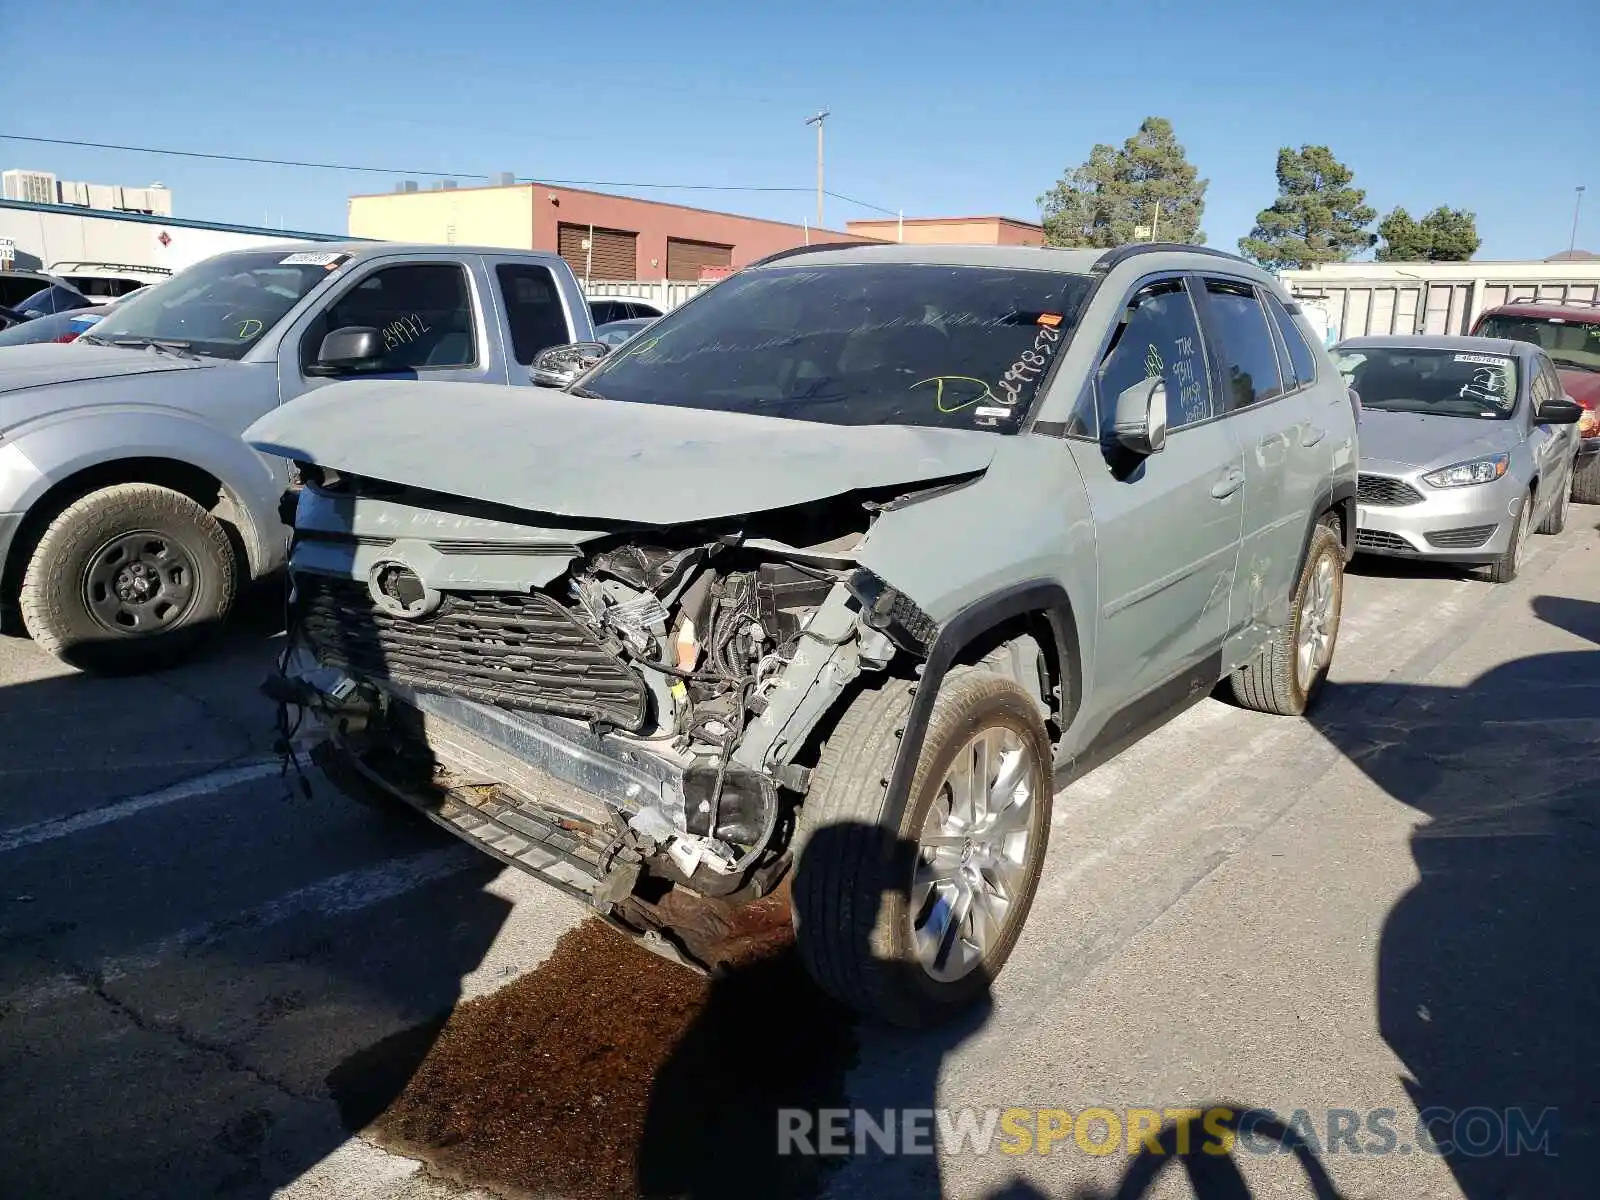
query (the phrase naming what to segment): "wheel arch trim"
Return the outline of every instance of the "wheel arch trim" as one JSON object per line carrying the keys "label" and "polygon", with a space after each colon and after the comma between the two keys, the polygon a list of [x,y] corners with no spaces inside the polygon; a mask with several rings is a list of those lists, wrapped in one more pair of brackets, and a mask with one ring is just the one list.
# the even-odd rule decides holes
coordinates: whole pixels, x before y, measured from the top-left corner
{"label": "wheel arch trim", "polygon": [[968,605],[943,624],[926,657],[889,778],[882,818],[886,826],[898,828],[929,727],[932,710],[944,680],[962,651],[986,634],[1016,617],[1042,616],[1050,627],[1060,674],[1061,706],[1060,723],[1064,731],[1070,725],[1080,706],[1081,650],[1074,609],[1064,587],[1051,580],[1032,580],[1012,585]]}

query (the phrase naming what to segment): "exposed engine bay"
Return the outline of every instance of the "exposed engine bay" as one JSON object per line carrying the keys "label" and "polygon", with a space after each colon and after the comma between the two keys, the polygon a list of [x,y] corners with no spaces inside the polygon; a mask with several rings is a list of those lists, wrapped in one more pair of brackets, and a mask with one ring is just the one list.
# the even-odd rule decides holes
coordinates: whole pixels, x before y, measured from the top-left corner
{"label": "exposed engine bay", "polygon": [[[849,497],[714,526],[605,535],[578,547],[563,574],[520,593],[436,589],[399,542],[350,565],[344,579],[317,568],[336,540],[301,522],[294,561],[290,644],[281,676],[268,687],[285,709],[314,711],[329,733],[314,757],[335,777],[355,775],[401,797],[503,860],[583,897],[608,919],[690,965],[713,967],[707,947],[737,925],[732,906],[767,895],[785,877],[796,815],[826,715],[862,671],[914,671],[937,630],[915,604],[856,563],[856,553],[883,510],[951,483],[921,493]],[[329,474],[317,490],[360,491],[365,482]],[[413,501],[403,490],[385,492],[385,503]]]}

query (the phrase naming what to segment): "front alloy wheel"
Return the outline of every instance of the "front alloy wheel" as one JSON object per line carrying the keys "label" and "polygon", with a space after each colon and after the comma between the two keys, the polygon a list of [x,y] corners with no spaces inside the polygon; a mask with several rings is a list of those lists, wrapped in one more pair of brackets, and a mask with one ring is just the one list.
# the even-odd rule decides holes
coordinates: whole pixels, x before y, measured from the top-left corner
{"label": "front alloy wheel", "polygon": [[1033,789],[1038,772],[1030,751],[1016,731],[1000,725],[980,731],[958,753],[927,810],[920,835],[908,909],[917,958],[930,978],[948,983],[975,970],[1005,935],[1017,900],[1030,885]]}
{"label": "front alloy wheel", "polygon": [[938,1024],[981,1000],[1012,951],[1030,908],[1042,868],[1049,833],[1052,747],[1036,699],[1010,678],[973,668],[960,668],[941,682],[910,787],[901,806],[892,805],[887,786],[911,709],[910,681],[894,680],[860,693],[845,710],[823,750],[800,813],[793,885],[794,921],[799,952],[813,978],[832,996],[868,1015],[906,1027]]}

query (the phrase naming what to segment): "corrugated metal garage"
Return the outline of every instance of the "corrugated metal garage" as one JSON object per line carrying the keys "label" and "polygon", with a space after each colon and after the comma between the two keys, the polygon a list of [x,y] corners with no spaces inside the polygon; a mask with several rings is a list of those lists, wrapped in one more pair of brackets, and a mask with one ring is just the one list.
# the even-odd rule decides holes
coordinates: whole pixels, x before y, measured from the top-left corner
{"label": "corrugated metal garage", "polygon": [[700,279],[702,268],[720,269],[731,267],[733,247],[728,245],[668,237],[666,245],[667,251],[666,279],[676,281],[694,281]]}
{"label": "corrugated metal garage", "polygon": [[[558,228],[558,252],[571,266],[580,279],[632,280],[637,277],[637,232],[594,227],[592,234],[589,226],[561,223]],[[592,246],[586,249],[585,240],[592,240]]]}

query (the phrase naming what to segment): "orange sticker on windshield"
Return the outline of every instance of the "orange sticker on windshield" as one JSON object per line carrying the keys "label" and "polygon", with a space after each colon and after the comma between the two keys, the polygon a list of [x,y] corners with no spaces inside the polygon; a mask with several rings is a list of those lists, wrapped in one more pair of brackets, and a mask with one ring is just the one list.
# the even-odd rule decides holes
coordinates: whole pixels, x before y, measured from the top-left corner
{"label": "orange sticker on windshield", "polygon": [[1042,313],[1037,319],[1037,324],[1048,327],[1055,328],[1061,324],[1063,319],[1061,315],[1052,313]]}

